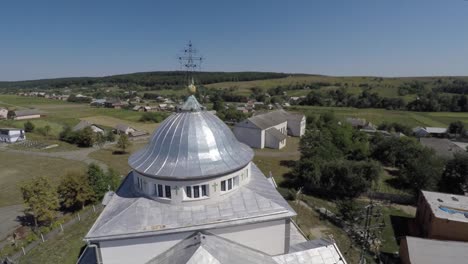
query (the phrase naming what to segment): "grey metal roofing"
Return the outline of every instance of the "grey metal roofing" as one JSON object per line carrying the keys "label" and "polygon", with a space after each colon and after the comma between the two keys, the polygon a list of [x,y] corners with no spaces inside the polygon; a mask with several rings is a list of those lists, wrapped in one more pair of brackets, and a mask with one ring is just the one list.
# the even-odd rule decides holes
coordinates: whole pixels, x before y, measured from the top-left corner
{"label": "grey metal roofing", "polygon": [[27,109],[25,110],[18,110],[14,111],[16,117],[20,116],[37,115],[39,115],[40,114],[38,110],[34,109]]}
{"label": "grey metal roofing", "polygon": [[283,140],[287,138],[287,135],[286,135],[282,133],[277,129],[273,127],[271,128],[266,130],[266,133],[270,135],[279,141]]}
{"label": "grey metal roofing", "polygon": [[281,110],[276,110],[278,111],[274,111],[262,114],[256,115],[252,117],[248,118],[249,121],[259,128],[263,130],[280,124],[288,121],[284,114],[279,111]]}
{"label": "grey metal roofing", "polygon": [[85,238],[92,240],[100,240],[116,238],[131,237],[188,231],[206,230],[211,228],[253,223],[277,219],[282,219],[297,215],[294,211],[256,166],[252,163],[250,181],[246,184],[241,186],[230,194],[225,196],[222,200],[216,200],[211,203],[201,204],[195,203],[169,204],[146,197],[142,197],[134,190],[133,179],[133,173],[129,174],[107,205]]}
{"label": "grey metal roofing", "polygon": [[120,131],[124,131],[130,128],[133,128],[125,124],[117,124],[115,127],[116,130]]}
{"label": "grey metal roofing", "polygon": [[409,258],[411,264],[429,264],[452,263],[467,263],[468,259],[468,243],[466,242],[445,241],[441,240],[426,239],[413,237],[406,237]]}
{"label": "grey metal roofing", "polygon": [[194,95],[190,95],[180,108],[180,110],[185,111],[200,111],[204,110],[204,108],[196,99]]}
{"label": "grey metal roofing", "polygon": [[425,146],[433,149],[438,156],[449,158],[453,157],[454,154],[460,152],[465,152],[465,150],[451,141],[447,139],[443,138],[433,138],[429,137],[431,138],[421,138],[419,139],[421,144]]}
{"label": "grey metal roofing", "polygon": [[297,264],[301,263],[318,264],[348,264],[335,243],[324,239],[315,240],[304,242],[300,244],[294,245],[290,248],[290,253],[282,255],[274,256],[273,255],[273,259],[279,264]]}
{"label": "grey metal roofing", "polygon": [[99,126],[89,122],[85,120],[83,120],[79,122],[76,126],[72,128],[72,131],[78,131],[83,129],[87,127],[93,126],[93,125],[99,128],[100,128]]}
{"label": "grey metal roofing", "polygon": [[225,263],[234,264],[255,263],[262,264],[276,264],[272,257],[264,253],[242,245],[237,243],[206,232],[198,232],[180,242],[171,248],[146,263],[147,264],[197,264],[201,263],[206,264],[221,264]]}
{"label": "grey metal roofing", "polygon": [[206,111],[182,112],[173,114],[163,121],[152,136],[149,144],[141,150],[129,157],[129,165],[135,170],[142,174],[158,178],[181,179],[181,180],[206,178],[226,174],[240,169],[247,165],[252,159],[254,154],[251,148],[237,140],[229,127],[215,115]]}
{"label": "grey metal roofing", "polygon": [[334,243],[326,240],[321,239],[303,242],[300,246],[296,247],[294,251],[287,254],[272,256],[265,253],[240,244],[235,242],[212,234],[208,232],[197,232],[178,243],[166,251],[150,260],[145,264],[197,264],[201,263],[206,264],[249,264],[253,263],[258,264],[300,264],[304,263],[313,264],[347,264],[338,249]]}

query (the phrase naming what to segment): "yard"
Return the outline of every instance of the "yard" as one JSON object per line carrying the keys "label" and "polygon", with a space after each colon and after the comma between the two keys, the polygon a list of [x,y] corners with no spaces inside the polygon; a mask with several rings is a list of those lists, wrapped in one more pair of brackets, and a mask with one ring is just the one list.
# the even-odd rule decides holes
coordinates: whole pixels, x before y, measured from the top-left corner
{"label": "yard", "polygon": [[56,181],[68,171],[73,170],[85,170],[85,163],[58,158],[45,157],[0,151],[0,207],[22,203],[22,199],[19,187],[22,181],[30,179],[37,176],[46,176]]}

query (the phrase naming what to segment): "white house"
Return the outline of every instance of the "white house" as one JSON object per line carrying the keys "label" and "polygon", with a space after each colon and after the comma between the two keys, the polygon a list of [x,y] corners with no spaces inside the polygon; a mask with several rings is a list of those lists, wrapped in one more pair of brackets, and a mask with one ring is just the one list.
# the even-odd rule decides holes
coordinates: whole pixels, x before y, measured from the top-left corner
{"label": "white house", "polygon": [[76,126],[72,128],[72,131],[79,131],[87,127],[90,127],[94,133],[99,133],[103,134],[104,133],[104,129],[97,125],[92,123],[85,120],[81,120]]}
{"label": "white house", "polygon": [[0,120],[3,119],[7,119],[8,115],[8,110],[5,108],[0,108]]}
{"label": "white house", "polygon": [[321,239],[308,242],[290,217],[297,215],[252,161],[254,154],[251,148],[237,141],[231,130],[217,117],[201,107],[195,98],[191,95],[177,113],[172,114],[157,129],[146,147],[130,156],[129,164],[132,169],[114,195],[107,195],[105,208],[85,237],[88,246],[77,263],[159,263],[221,263],[289,263],[293,264],[304,263],[321,264],[330,263],[345,264],[345,259],[334,242]]}
{"label": "white house", "polygon": [[283,148],[286,144],[287,135],[300,137],[305,133],[306,121],[304,114],[291,113],[281,110],[274,111],[257,115],[240,122],[236,124],[233,130],[238,140],[252,147],[261,149],[265,147],[279,149]]}
{"label": "white house", "polygon": [[11,128],[0,128],[0,142],[11,143],[13,143],[26,140],[26,136],[24,131],[23,129]]}
{"label": "white house", "polygon": [[32,109],[29,109],[25,110],[19,110],[13,111],[12,118],[14,120],[22,120],[39,118],[41,117],[40,112],[39,114],[38,110]]}
{"label": "white house", "polygon": [[127,125],[123,124],[117,124],[115,127],[115,132],[116,130],[117,134],[126,134],[128,135],[136,131],[137,130]]}
{"label": "white house", "polygon": [[437,137],[444,137],[447,133],[447,128],[439,127],[417,127],[413,129],[413,133],[414,133],[416,137],[426,137],[430,136]]}

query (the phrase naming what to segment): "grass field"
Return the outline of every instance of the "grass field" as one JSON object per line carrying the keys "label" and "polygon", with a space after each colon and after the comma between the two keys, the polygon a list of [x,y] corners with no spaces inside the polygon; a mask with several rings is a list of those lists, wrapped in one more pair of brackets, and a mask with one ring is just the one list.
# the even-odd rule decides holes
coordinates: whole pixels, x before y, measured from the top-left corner
{"label": "grass field", "polygon": [[92,159],[98,160],[106,164],[111,168],[115,169],[121,175],[127,175],[131,169],[128,164],[128,159],[131,154],[132,153],[144,147],[147,143],[146,139],[145,141],[134,141],[129,149],[128,149],[126,154],[113,154],[114,150],[116,150],[115,146],[113,146],[101,149],[90,154],[89,157],[94,158]]}
{"label": "grass field", "polygon": [[78,222],[66,229],[64,233],[62,233],[38,246],[19,259],[19,263],[24,264],[34,264],[38,263],[57,264],[75,264],[78,259],[81,249],[86,243],[82,240],[96,219],[99,214],[95,214],[79,222]]}
{"label": "grass field", "polygon": [[45,176],[50,178],[55,181],[68,172],[66,171],[75,170],[85,170],[85,164],[80,162],[56,158],[44,157],[14,153],[7,153],[0,150],[0,207],[22,203],[22,199],[19,187],[22,181],[38,176]]}
{"label": "grass field", "polygon": [[[365,89],[369,89],[370,92],[376,92],[381,96],[394,98],[399,96],[398,89],[402,84],[417,81],[425,83],[428,88],[432,88],[435,81],[440,77],[420,77],[398,78],[361,77],[342,77],[310,75],[296,75],[284,78],[236,82],[225,82],[206,85],[208,88],[219,89],[229,89],[233,90],[235,94],[244,95],[249,95],[252,93],[251,89],[255,87],[262,89],[266,91],[271,88],[282,86],[286,87],[292,85],[298,85],[302,86],[307,84],[320,82],[323,83],[328,83],[328,86],[322,86],[319,91],[326,91],[332,89],[336,89],[340,87],[345,87],[350,93],[355,94],[361,93]],[[308,94],[311,90],[293,90],[286,93],[291,96],[300,96]],[[415,98],[414,94],[401,97],[407,101]],[[451,77],[442,77],[446,80],[454,79]],[[458,77],[465,80],[468,77]]]}

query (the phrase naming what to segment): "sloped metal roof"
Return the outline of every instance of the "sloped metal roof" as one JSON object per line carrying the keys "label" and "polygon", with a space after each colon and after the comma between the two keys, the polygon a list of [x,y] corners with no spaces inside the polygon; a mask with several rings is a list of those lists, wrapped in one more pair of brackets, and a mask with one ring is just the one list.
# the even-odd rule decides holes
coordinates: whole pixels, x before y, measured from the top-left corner
{"label": "sloped metal roof", "polygon": [[[153,135],[150,142],[146,147],[132,155],[129,159],[129,165],[135,170],[141,174],[158,178],[177,179],[184,180],[206,178],[226,174],[240,169],[247,165],[252,159],[254,154],[251,148],[238,141],[228,126],[216,116],[206,111],[186,111],[173,114],[163,121]],[[190,109],[198,103],[194,97],[190,97],[187,101]]]}
{"label": "sloped metal roof", "polygon": [[272,257],[261,252],[220,237],[206,232],[198,232],[180,242],[173,247],[149,261],[145,264],[176,264],[180,263],[195,264],[203,263],[204,264],[221,264],[225,263],[236,264],[254,263],[259,264],[276,264]]}
{"label": "sloped metal roof", "polygon": [[287,138],[287,135],[286,135],[282,133],[277,129],[273,127],[271,128],[266,130],[266,133],[270,135],[275,138],[275,139],[279,141],[283,140]]}
{"label": "sloped metal roof", "polygon": [[232,241],[207,232],[197,232],[178,243],[166,251],[150,260],[145,264],[197,264],[201,263],[206,264],[301,264],[305,263],[314,264],[347,264],[337,246],[332,242],[322,239],[303,242],[296,250],[286,254],[273,256]]}
{"label": "sloped metal roof", "polygon": [[253,164],[251,165],[252,175],[248,183],[240,187],[230,195],[226,195],[224,199],[205,204],[197,204],[183,203],[179,205],[164,203],[147,197],[143,197],[134,190],[133,179],[133,173],[129,174],[119,189],[109,202],[86,236],[90,240],[102,240],[116,238],[146,236],[144,235],[170,233],[182,231],[196,231],[219,227],[253,223],[270,220],[282,219],[297,215],[284,199],[270,183],[258,168]]}
{"label": "sloped metal roof", "polygon": [[429,264],[452,263],[466,263],[468,258],[468,242],[449,241],[428,239],[406,236],[407,245],[408,253],[410,262],[416,264],[420,263]]}

